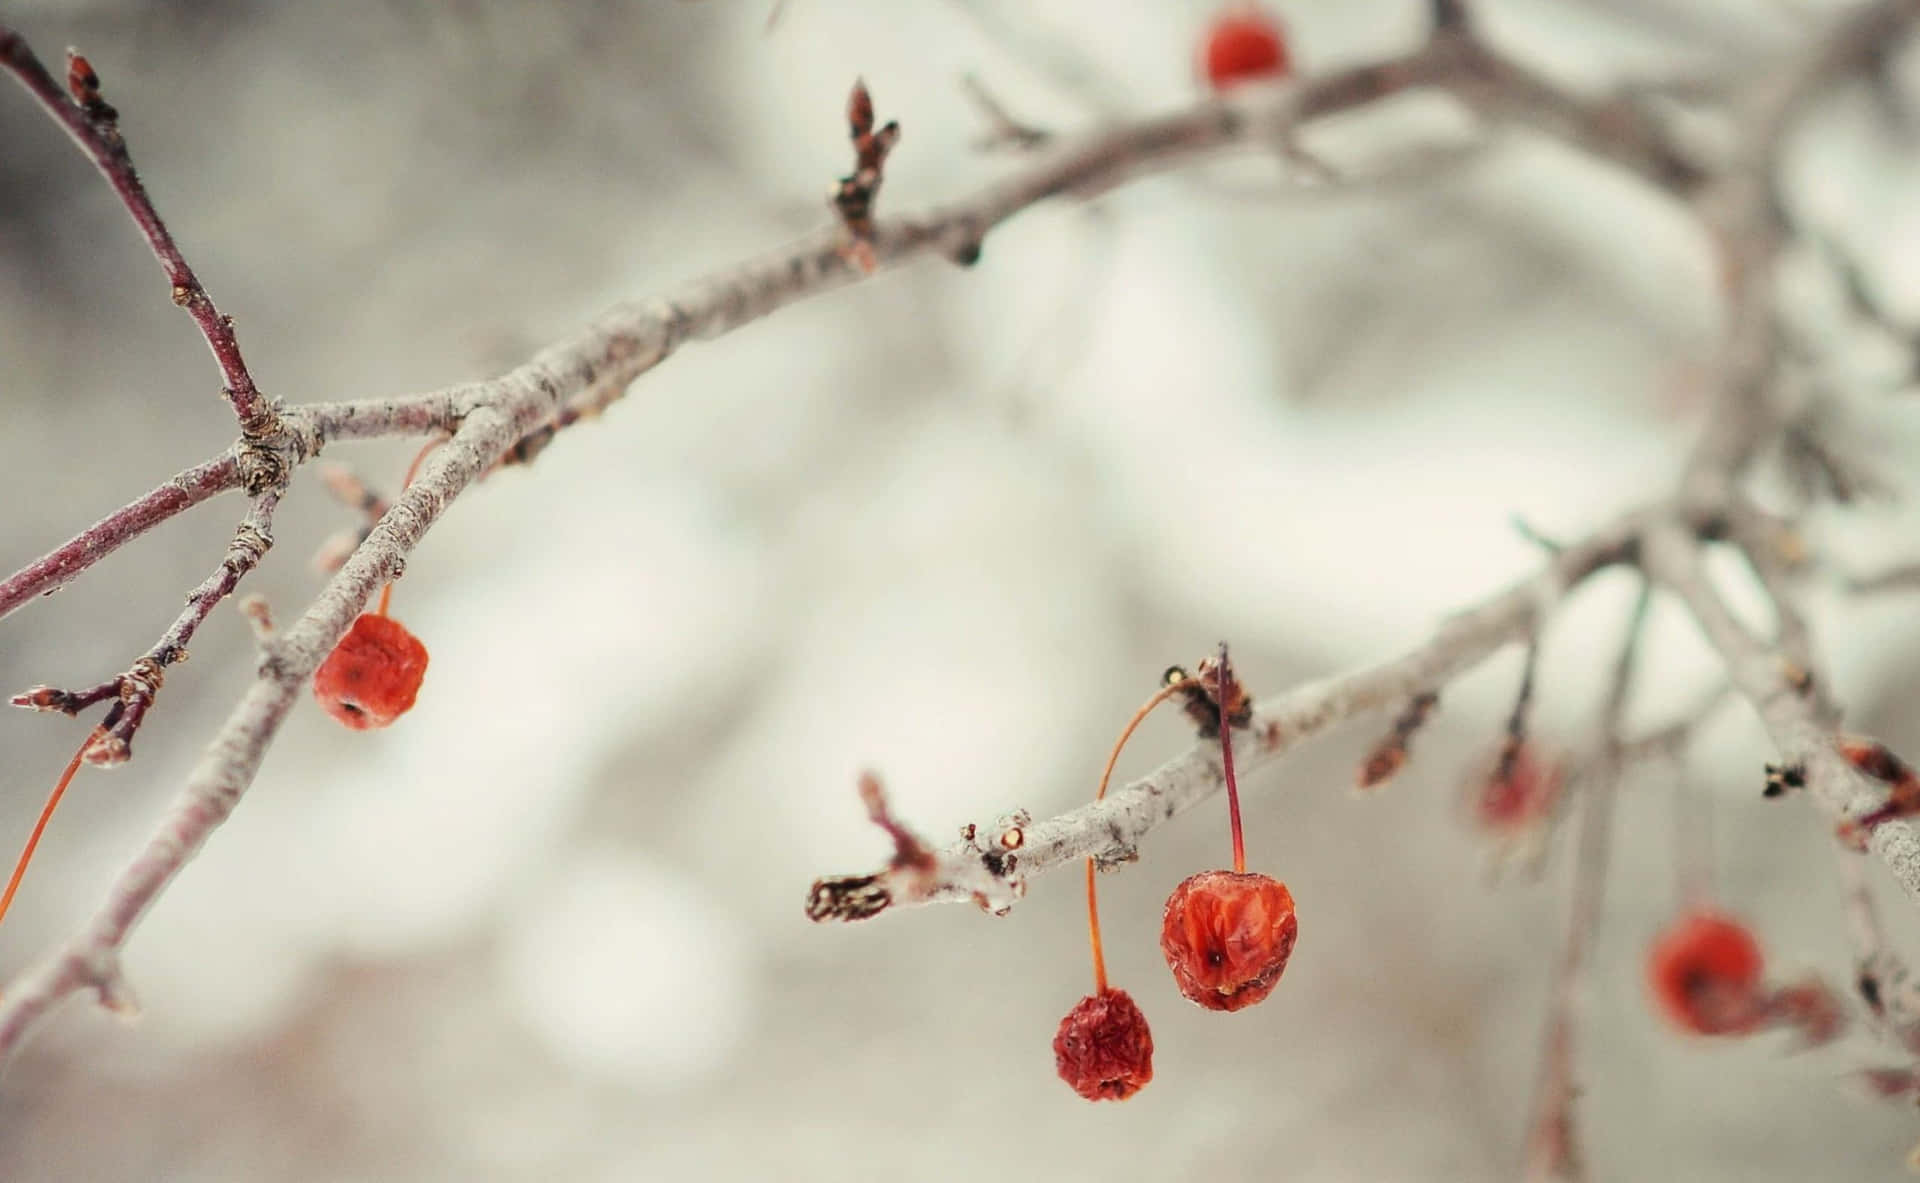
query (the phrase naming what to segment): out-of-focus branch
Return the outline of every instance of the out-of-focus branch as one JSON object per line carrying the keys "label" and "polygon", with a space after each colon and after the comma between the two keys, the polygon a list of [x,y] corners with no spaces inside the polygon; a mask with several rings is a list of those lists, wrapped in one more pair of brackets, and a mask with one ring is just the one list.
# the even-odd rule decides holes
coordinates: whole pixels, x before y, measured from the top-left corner
{"label": "out-of-focus branch", "polygon": [[1531,1181],[1576,1180],[1585,1176],[1574,1117],[1574,1103],[1577,1093],[1575,1044],[1586,965],[1601,914],[1611,842],[1614,799],[1624,763],[1623,719],[1651,597],[1651,585],[1643,583],[1598,721],[1599,751],[1580,779],[1584,797],[1568,924],[1550,992],[1549,1013],[1542,1045],[1542,1062],[1525,1149],[1525,1177]]}
{"label": "out-of-focus branch", "polygon": [[1920,591],[1920,563],[1911,566],[1895,567],[1867,576],[1854,576],[1847,579],[1846,588],[1856,594],[1870,594],[1905,591]]}
{"label": "out-of-focus branch", "polygon": [[[1699,538],[1663,523],[1648,532],[1642,548],[1642,560],[1650,576],[1681,598],[1726,666],[1734,687],[1757,713],[1787,765],[1795,769],[1816,802],[1838,823],[1864,812],[1881,799],[1838,751],[1838,712],[1824,695],[1821,671],[1753,634],[1732,612],[1707,576]],[[1910,823],[1896,818],[1873,828],[1868,843],[1909,896],[1920,902],[1920,838]]]}

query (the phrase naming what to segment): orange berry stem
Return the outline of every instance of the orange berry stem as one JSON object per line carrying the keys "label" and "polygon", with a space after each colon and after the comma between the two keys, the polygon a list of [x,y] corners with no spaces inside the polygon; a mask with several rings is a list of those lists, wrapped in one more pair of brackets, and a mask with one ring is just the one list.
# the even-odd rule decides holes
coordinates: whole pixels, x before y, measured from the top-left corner
{"label": "orange berry stem", "polygon": [[45,803],[0,899],[0,920],[4,919],[36,849],[53,813],[76,774],[90,745],[105,734],[105,727],[95,727],[82,743],[65,769]]}
{"label": "orange berry stem", "polygon": [[1228,800],[1234,872],[1245,873],[1244,839],[1234,764],[1231,734],[1232,726],[1226,715],[1227,688],[1232,684],[1227,644],[1221,642],[1218,677],[1221,703],[1221,720],[1219,729],[1222,748],[1222,766]]}
{"label": "orange berry stem", "polygon": [[[405,475],[402,488],[403,493],[414,481],[421,465],[428,456],[446,442],[446,437],[431,439],[417,452]],[[393,585],[390,581],[383,587],[377,609],[375,614],[384,617],[389,615],[389,611]]]}
{"label": "orange berry stem", "polygon": [[[1121,751],[1139,725],[1154,708],[1181,690],[1186,678],[1172,678],[1137,709],[1116,740],[1102,773],[1095,800],[1103,799]],[[1086,877],[1090,942],[1096,988],[1096,994],[1105,994],[1108,985],[1098,918],[1095,859],[1089,857],[1086,861]]]}

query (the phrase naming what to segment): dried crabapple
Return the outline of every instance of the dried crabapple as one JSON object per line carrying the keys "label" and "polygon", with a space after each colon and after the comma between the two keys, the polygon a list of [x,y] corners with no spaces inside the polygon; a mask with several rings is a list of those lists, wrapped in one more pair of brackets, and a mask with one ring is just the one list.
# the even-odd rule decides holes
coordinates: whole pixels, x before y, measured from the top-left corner
{"label": "dried crabapple", "polygon": [[351,729],[360,730],[386,727],[414,705],[429,661],[426,647],[398,621],[381,614],[362,614],[317,670],[313,680],[314,695],[327,713]]}
{"label": "dried crabapple", "polygon": [[1182,995],[1211,1011],[1236,1011],[1266,999],[1281,978],[1297,938],[1298,925],[1293,898],[1285,884],[1264,875],[1215,869],[1191,876],[1176,887],[1166,903],[1160,945]]}
{"label": "dried crabapple", "polygon": [[1251,723],[1251,700],[1234,676],[1226,644],[1221,643],[1217,662],[1209,667],[1213,678],[1200,680],[1220,710],[1221,766],[1228,804],[1233,869],[1201,872],[1181,882],[1169,897],[1162,917],[1161,950],[1183,996],[1208,1009],[1231,1012],[1259,1002],[1269,995],[1285,969],[1297,937],[1298,925],[1293,898],[1286,885],[1266,875],[1247,873],[1232,742],[1233,727]]}
{"label": "dried crabapple", "polygon": [[1061,1021],[1053,1043],[1058,1075],[1086,1100],[1126,1100],[1152,1080],[1153,1039],[1145,1016],[1124,989],[1104,988],[1083,998]]}

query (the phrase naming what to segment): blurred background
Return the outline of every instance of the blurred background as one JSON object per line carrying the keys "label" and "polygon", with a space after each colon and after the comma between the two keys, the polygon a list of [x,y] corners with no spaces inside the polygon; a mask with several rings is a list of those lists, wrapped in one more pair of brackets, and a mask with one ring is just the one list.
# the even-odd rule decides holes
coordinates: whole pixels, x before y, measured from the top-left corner
{"label": "blurred background", "polygon": [[[1102,886],[1111,971],[1153,1021],[1157,1079],[1123,1109],[1081,1102],[1053,1074],[1056,1022],[1090,988],[1078,874],[1046,875],[1006,919],[945,907],[823,929],[801,915],[810,879],[877,867],[888,850],[852,791],[860,767],[882,772],[900,815],[937,842],[1019,806],[1046,817],[1089,799],[1112,736],[1165,668],[1228,638],[1254,695],[1398,652],[1539,561],[1510,519],[1568,538],[1666,487],[1698,424],[1720,315],[1706,242],[1669,200],[1541,138],[1513,131],[1464,164],[1403,182],[1316,190],[1271,158],[1228,159],[1021,215],[966,272],[932,261],[798,306],[663,365],[606,415],[465,495],[412,559],[393,608],[434,654],[419,707],[388,732],[346,734],[307,703],[290,720],[247,799],[140,928],[126,962],[146,1015],[132,1027],[78,1003],[59,1013],[0,1082],[0,1179],[35,1180],[1237,1179],[1492,1179],[1516,1167],[1565,905],[1565,834],[1540,875],[1489,884],[1489,844],[1462,821],[1461,789],[1496,745],[1520,667],[1511,651],[1452,686],[1391,790],[1359,801],[1347,786],[1388,718],[1354,723],[1250,779],[1249,862],[1292,886],[1306,934],[1275,997],[1230,1019],[1181,1001],[1155,947],[1164,894],[1228,852],[1219,808],[1180,817]],[[616,300],[656,294],[818,226],[849,157],[842,108],[856,74],[904,130],[880,200],[883,214],[957,196],[1021,163],[975,150],[985,124],[957,82],[973,72],[1022,120],[1062,131],[1189,102],[1211,0],[915,0],[762,2],[244,4],[15,0],[4,13],[52,63],[70,43],[92,58],[162,213],[239,334],[262,388],[291,402],[415,391],[500,371]],[[0,85],[0,567],[13,569],[232,438],[212,365],[110,192],[22,91]],[[1670,1034],[1646,1005],[1642,951],[1672,913],[1671,768],[1628,780],[1581,1050],[1581,1119],[1598,1179],[1891,1178],[1920,1131],[1913,1111],[1864,1099],[1849,1074],[1884,1057],[1863,1036],[1795,1057],[1777,1036],[1710,1044]],[[83,921],[240,692],[251,668],[246,626],[223,606],[170,679],[126,769],[82,772],[0,937],[0,973],[22,969]],[[1772,67],[1826,8],[1755,0],[1482,0],[1496,41],[1576,89]],[[1717,885],[1786,971],[1851,972],[1824,821],[1757,794],[1770,747],[1744,707],[1721,711],[1684,768],[1716,803]],[[1920,320],[1920,86],[1906,53],[1883,88],[1840,88],[1813,111],[1791,155],[1789,200],[1853,254],[1882,305]],[[169,524],[0,626],[0,689],[97,683],[149,646],[220,553],[242,508],[231,496]],[[1822,582],[1814,619],[1851,722],[1899,745],[1920,743],[1920,618],[1912,599],[1847,600]],[[1786,287],[1846,381],[1858,427],[1896,479],[1920,458],[1920,404],[1893,391],[1912,360],[1882,335],[1850,325],[1831,269],[1794,255]],[[1634,587],[1606,576],[1579,593],[1546,638],[1534,724],[1544,742],[1581,749]],[[1417,43],[1425,6],[1408,0],[1278,5],[1305,70],[1374,59]],[[0,715],[0,839],[9,856],[85,726],[15,711]],[[1317,132],[1312,146],[1352,172],[1472,131],[1457,107],[1418,97]],[[276,551],[246,585],[290,617],[319,586],[307,558],[349,520],[305,470],[279,516]],[[1703,644],[1677,609],[1658,603],[1636,726],[1659,724],[1713,682]],[[1818,519],[1820,548],[1843,571],[1877,570],[1920,551],[1920,514],[1886,504]],[[1138,775],[1190,743],[1172,715],[1143,728],[1120,771]],[[392,491],[414,444],[330,451]],[[1885,890],[1894,939],[1912,949],[1913,907]]]}

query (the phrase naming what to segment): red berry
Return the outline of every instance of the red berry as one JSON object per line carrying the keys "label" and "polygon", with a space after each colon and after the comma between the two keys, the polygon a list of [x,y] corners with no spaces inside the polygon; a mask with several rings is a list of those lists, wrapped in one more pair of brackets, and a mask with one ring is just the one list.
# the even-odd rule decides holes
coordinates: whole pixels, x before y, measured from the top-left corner
{"label": "red berry", "polygon": [[1740,1034],[1752,1030],[1766,1018],[1767,1004],[1761,985],[1763,958],[1759,943],[1743,925],[1727,916],[1706,910],[1685,915],[1656,940],[1648,960],[1649,983],[1661,1011],[1682,1030],[1704,1035]]}
{"label": "red berry", "polygon": [[426,647],[400,623],[384,615],[362,614],[317,670],[313,682],[315,696],[327,713],[353,730],[386,727],[414,705],[429,660]]}
{"label": "red berry", "polygon": [[1557,802],[1563,779],[1560,767],[1541,756],[1532,743],[1523,742],[1502,752],[1490,773],[1474,789],[1470,803],[1476,822],[1484,829],[1498,833],[1510,833],[1528,828],[1546,819]]}
{"label": "red berry", "polygon": [[1204,52],[1204,70],[1210,85],[1217,91],[1248,80],[1277,78],[1286,75],[1290,64],[1287,46],[1278,21],[1258,6],[1248,5],[1224,11],[1217,16],[1208,32]]}
{"label": "red berry", "polygon": [[1124,990],[1106,989],[1082,999],[1062,1020],[1054,1040],[1057,1073],[1081,1096],[1089,1100],[1126,1100],[1152,1080],[1152,1038],[1145,1016]]}
{"label": "red berry", "polygon": [[1179,884],[1166,902],[1160,946],[1183,996],[1206,1008],[1232,1012],[1259,1002],[1270,994],[1284,971],[1297,937],[1297,919],[1292,896],[1285,885],[1265,875],[1218,870],[1198,873]]}

